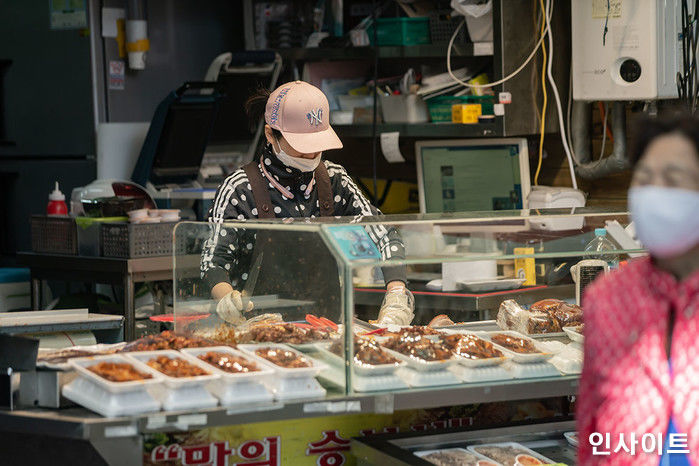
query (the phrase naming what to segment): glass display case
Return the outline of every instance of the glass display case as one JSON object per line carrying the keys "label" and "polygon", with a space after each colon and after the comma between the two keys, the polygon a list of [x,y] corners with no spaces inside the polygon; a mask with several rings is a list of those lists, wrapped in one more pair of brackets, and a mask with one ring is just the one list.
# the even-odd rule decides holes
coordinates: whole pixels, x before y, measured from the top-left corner
{"label": "glass display case", "polygon": [[577,464],[576,456],[577,440],[574,421],[561,421],[557,422],[534,423],[483,429],[466,428],[456,432],[422,433],[401,433],[353,439],[352,450],[357,459],[357,465],[381,464],[386,465],[396,465],[458,464],[465,466],[494,466],[498,465]]}
{"label": "glass display case", "polygon": [[[353,218],[232,221],[221,224],[182,222],[175,227],[174,278],[175,330],[239,348],[240,355],[276,371],[268,384],[277,399],[328,398],[370,393],[423,393],[458,388],[511,389],[515,398],[526,398],[537,393],[522,393],[516,387],[538,381],[544,386],[553,380],[576,379],[582,364],[582,311],[575,305],[581,291],[597,274],[618,266],[630,257],[643,254],[641,249],[623,249],[619,244],[633,244],[620,237],[629,221],[628,213],[585,209],[534,210]],[[405,281],[413,296],[399,302],[398,307],[414,298],[415,310],[411,325],[384,325],[379,316],[385,293],[384,276],[393,281]],[[602,252],[585,248],[604,233],[598,229],[607,228],[607,249]],[[229,293],[221,302],[211,297],[214,286]]]}

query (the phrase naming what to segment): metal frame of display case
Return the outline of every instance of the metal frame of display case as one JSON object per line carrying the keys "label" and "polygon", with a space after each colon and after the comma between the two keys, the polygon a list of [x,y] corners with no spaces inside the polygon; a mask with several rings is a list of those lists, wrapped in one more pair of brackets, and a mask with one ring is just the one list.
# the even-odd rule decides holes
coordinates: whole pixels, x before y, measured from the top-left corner
{"label": "metal frame of display case", "polygon": [[[557,422],[527,423],[522,425],[488,428],[487,429],[467,427],[454,432],[444,433],[418,433],[384,434],[367,438],[352,438],[352,451],[360,465],[380,464],[386,466],[425,465],[432,464],[416,456],[412,452],[418,444],[422,450],[462,446],[458,443],[491,443],[505,441],[533,441],[550,440],[561,453],[565,457],[575,461],[575,448],[569,445],[563,437],[564,432],[575,431],[575,421],[561,421]],[[428,441],[431,447],[425,446]]]}
{"label": "metal frame of display case", "polygon": [[[10,432],[15,434],[77,440],[83,441],[85,448],[93,448],[111,464],[134,464],[141,461],[143,434],[158,432],[186,431],[190,429],[347,414],[372,413],[386,414],[401,410],[434,408],[443,406],[515,400],[523,398],[543,398],[574,395],[577,391],[578,376],[563,376],[557,378],[527,381],[510,381],[499,383],[477,383],[441,389],[437,398],[433,389],[409,389],[398,392],[285,403],[274,403],[255,407],[227,408],[220,407],[190,412],[163,412],[115,418],[105,418],[79,407],[56,410],[50,409],[30,408],[13,411],[0,411],[0,432]],[[69,457],[78,457],[78,451],[65,451]],[[3,442],[0,435],[0,447]]]}

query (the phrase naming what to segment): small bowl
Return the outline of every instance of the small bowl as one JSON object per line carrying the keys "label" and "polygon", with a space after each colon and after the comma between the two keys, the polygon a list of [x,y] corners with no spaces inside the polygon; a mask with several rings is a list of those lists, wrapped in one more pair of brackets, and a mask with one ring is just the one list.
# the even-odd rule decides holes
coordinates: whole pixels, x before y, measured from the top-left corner
{"label": "small bowl", "polygon": [[148,216],[148,209],[138,209],[136,210],[132,210],[127,213],[130,220],[133,221],[145,218],[149,217]]}

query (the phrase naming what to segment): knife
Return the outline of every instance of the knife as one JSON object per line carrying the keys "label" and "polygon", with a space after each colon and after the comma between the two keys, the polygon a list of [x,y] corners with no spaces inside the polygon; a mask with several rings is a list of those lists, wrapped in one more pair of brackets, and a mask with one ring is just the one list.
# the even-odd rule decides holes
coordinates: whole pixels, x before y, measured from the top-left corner
{"label": "knife", "polygon": [[258,278],[260,270],[263,257],[263,251],[260,251],[253,263],[248,275],[248,278],[245,284],[241,293],[243,305],[243,309],[247,309]]}

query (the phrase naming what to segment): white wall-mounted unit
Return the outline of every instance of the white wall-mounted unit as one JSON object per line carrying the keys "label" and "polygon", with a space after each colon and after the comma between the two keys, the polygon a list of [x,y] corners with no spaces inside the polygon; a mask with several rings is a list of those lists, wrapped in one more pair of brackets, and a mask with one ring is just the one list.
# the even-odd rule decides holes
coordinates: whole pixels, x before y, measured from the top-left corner
{"label": "white wall-mounted unit", "polygon": [[[677,72],[682,70],[681,29],[681,0],[598,0],[571,0],[573,84],[573,99],[586,101],[645,100],[677,98]],[[609,29],[603,40],[605,21]]]}

